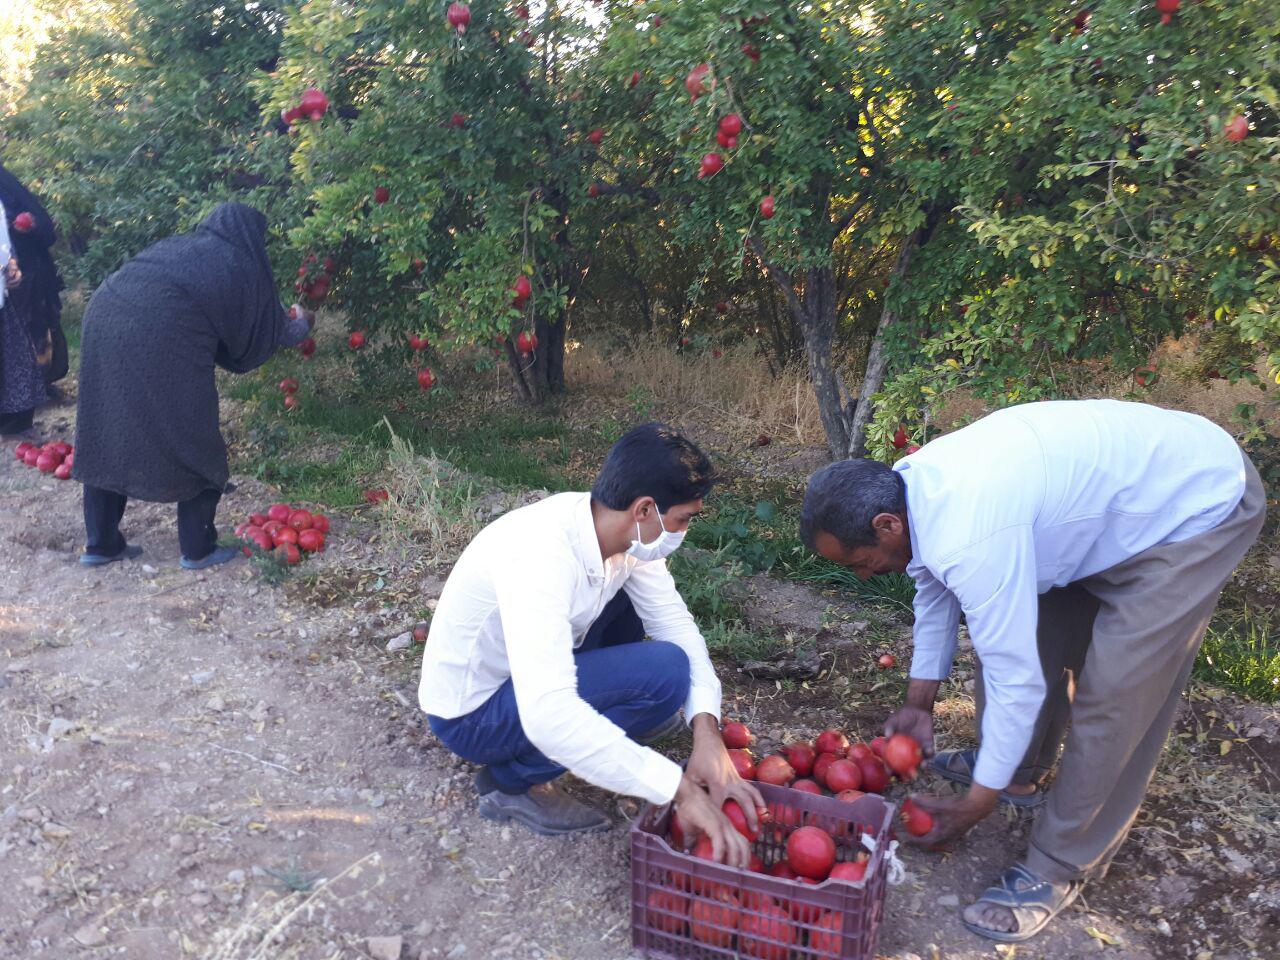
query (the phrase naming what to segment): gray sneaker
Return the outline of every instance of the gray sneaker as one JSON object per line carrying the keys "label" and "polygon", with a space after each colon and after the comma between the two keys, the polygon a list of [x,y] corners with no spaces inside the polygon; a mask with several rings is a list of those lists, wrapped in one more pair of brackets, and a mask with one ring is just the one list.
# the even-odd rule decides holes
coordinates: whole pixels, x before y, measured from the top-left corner
{"label": "gray sneaker", "polygon": [[497,821],[516,820],[535,832],[544,835],[559,835],[582,832],[593,832],[608,829],[612,823],[603,813],[577,800],[553,783],[534,786],[524,794],[507,794],[496,790],[479,795],[478,813],[486,819]]}

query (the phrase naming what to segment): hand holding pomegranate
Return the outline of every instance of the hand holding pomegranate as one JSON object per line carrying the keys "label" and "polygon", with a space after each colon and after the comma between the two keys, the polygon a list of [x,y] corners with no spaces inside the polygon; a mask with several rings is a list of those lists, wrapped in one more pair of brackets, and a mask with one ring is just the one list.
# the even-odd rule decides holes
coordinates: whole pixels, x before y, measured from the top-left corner
{"label": "hand holding pomegranate", "polygon": [[887,737],[900,732],[911,736],[920,745],[923,757],[932,757],[935,751],[934,745],[932,709],[940,681],[914,679],[910,681],[904,705],[887,719],[884,730]]}
{"label": "hand holding pomegranate", "polygon": [[314,312],[306,308],[300,304],[294,303],[291,309],[294,316],[303,318],[307,322],[309,331],[314,329],[316,316]]}
{"label": "hand holding pomegranate", "polygon": [[753,784],[742,779],[724,743],[714,718],[709,714],[699,714],[692,724],[694,743],[685,776],[708,791],[712,801],[718,809],[728,800],[736,800],[745,813],[749,825],[754,831],[758,826],[757,811],[767,809],[763,799]]}
{"label": "hand holding pomegranate", "polygon": [[926,795],[915,795],[911,799],[915,807],[930,815],[933,821],[932,829],[920,836],[915,836],[908,830],[900,831],[899,836],[908,842],[929,849],[937,848],[961,837],[993,811],[997,806],[999,791],[974,783],[964,795],[943,797]]}
{"label": "hand holding pomegranate", "polygon": [[681,780],[674,802],[686,839],[701,836],[711,843],[713,860],[743,869],[748,866],[751,854],[749,842],[736,828],[718,804],[713,801],[709,793],[686,772]]}

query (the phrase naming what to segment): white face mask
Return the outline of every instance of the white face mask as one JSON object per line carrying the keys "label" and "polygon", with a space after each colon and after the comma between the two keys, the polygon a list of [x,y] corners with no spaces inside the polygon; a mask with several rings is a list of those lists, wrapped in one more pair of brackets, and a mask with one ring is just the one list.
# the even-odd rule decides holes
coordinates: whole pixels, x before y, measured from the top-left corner
{"label": "white face mask", "polygon": [[651,561],[664,559],[672,554],[681,544],[685,536],[684,532],[671,532],[666,530],[660,513],[657,513],[662,533],[651,543],[643,543],[638,521],[637,526],[637,539],[633,540],[626,553],[642,561]]}

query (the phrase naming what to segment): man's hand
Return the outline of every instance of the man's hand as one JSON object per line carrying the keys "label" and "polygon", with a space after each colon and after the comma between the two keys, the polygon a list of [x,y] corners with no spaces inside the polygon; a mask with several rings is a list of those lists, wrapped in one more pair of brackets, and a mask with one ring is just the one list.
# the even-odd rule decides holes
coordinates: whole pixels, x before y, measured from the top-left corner
{"label": "man's hand", "polygon": [[694,743],[693,750],[686,771],[686,776],[707,789],[718,810],[726,800],[732,799],[738,802],[752,830],[758,829],[760,813],[767,809],[762,797],[754,786],[739,776],[724,746],[715,718],[709,714],[698,714],[692,724]]}
{"label": "man's hand", "polygon": [[891,736],[895,733],[904,733],[913,737],[920,745],[925,757],[930,757],[935,753],[933,732],[932,711],[940,681],[912,679],[909,684],[905,705],[889,717],[884,728],[886,736]]}
{"label": "man's hand", "polygon": [[712,843],[714,860],[740,868],[747,868],[751,853],[748,841],[736,830],[705,789],[691,778],[687,771],[682,777],[674,802],[687,836],[706,835]]}
{"label": "man's hand", "polygon": [[5,285],[6,289],[12,289],[20,285],[22,281],[22,274],[20,270],[18,260],[12,256],[7,263],[5,274]]}
{"label": "man's hand", "polygon": [[939,797],[918,794],[912,798],[917,806],[928,812],[934,819],[933,830],[920,837],[913,837],[904,833],[899,835],[908,842],[930,849],[960,838],[995,809],[998,799],[998,791],[974,783],[963,796]]}

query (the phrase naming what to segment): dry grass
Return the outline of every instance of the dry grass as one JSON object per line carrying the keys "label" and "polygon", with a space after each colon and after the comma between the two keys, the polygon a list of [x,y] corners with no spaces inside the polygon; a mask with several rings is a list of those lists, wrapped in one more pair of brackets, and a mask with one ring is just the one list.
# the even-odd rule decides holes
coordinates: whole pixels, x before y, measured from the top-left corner
{"label": "dry grass", "polygon": [[416,553],[430,564],[446,563],[454,559],[483,526],[478,514],[478,498],[483,493],[476,481],[434,454],[418,455],[409,442],[395,433],[385,419],[382,426],[391,434],[391,448],[388,454],[387,488],[388,496],[383,512],[384,524],[390,543],[404,547],[412,544]]}
{"label": "dry grass", "polygon": [[336,886],[343,880],[357,881],[363,872],[381,867],[380,854],[372,853],[351,864],[339,874],[322,882],[311,892],[293,892],[281,898],[269,893],[254,904],[236,926],[216,931],[211,946],[201,954],[202,960],[283,960],[298,956],[299,945],[287,946],[284,942],[296,925],[311,920],[317,913],[353,897],[364,897],[381,885],[384,879],[380,872],[372,877],[371,884],[346,895],[337,893]]}
{"label": "dry grass", "polygon": [[752,343],[726,349],[718,359],[711,351],[679,353],[666,343],[641,340],[630,343],[625,351],[608,351],[591,342],[576,345],[566,356],[566,380],[576,389],[593,395],[624,396],[637,408],[648,406],[666,416],[677,411],[682,418],[709,421],[730,437],[748,442],[764,432],[774,439],[804,444],[824,443],[817,405],[805,371],[797,366],[788,367],[777,377],[772,376]]}
{"label": "dry grass", "polygon": [[[676,351],[669,343],[638,339],[619,349],[591,339],[571,345],[566,357],[566,380],[573,388],[605,406],[625,399],[631,413],[690,423],[713,424],[728,440],[746,444],[762,433],[778,441],[804,446],[825,444],[816,401],[804,365],[793,363],[774,377],[751,341],[725,349],[719,359],[710,351]],[[1273,432],[1280,426],[1280,410],[1273,393],[1243,382],[1203,381],[1197,366],[1198,341],[1193,335],[1164,343],[1151,358],[1160,370],[1160,377],[1150,388],[1138,388],[1131,376],[1101,363],[1080,364],[1054,371],[1064,396],[1128,398],[1204,415],[1234,434],[1241,432],[1235,410],[1242,404],[1256,405],[1256,418]],[[950,393],[933,423],[947,432],[989,412],[990,407],[964,390]],[[850,390],[857,388],[856,371],[841,363]],[[1264,363],[1256,371],[1265,379]]]}

